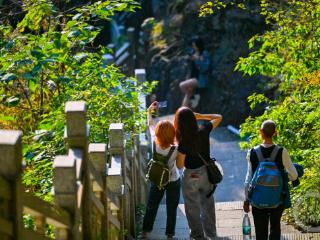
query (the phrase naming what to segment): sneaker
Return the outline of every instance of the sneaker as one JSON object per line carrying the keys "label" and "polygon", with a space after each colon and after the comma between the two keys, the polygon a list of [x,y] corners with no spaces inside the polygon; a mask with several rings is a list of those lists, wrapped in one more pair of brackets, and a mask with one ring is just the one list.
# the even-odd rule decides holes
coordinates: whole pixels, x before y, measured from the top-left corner
{"label": "sneaker", "polygon": [[168,234],[167,236],[167,240],[174,240],[175,239],[173,234]]}
{"label": "sneaker", "polygon": [[148,232],[144,231],[143,231],[139,234],[138,239],[139,240],[147,240],[148,238]]}

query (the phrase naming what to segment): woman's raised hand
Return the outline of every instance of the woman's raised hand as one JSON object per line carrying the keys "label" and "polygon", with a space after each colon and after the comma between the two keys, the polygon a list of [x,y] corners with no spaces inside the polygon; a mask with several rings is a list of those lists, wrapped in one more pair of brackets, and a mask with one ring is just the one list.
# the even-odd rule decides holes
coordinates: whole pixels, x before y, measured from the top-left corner
{"label": "woman's raised hand", "polygon": [[155,101],[153,102],[152,102],[150,106],[148,108],[148,112],[152,112],[152,111],[157,109],[158,105],[158,103],[159,102]]}

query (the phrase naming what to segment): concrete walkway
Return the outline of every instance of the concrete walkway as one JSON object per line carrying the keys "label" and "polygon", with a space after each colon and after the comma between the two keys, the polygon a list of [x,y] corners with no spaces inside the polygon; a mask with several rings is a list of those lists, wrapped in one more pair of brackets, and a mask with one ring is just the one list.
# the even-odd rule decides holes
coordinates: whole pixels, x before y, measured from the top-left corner
{"label": "concrete walkway", "polygon": [[[222,183],[220,183],[214,195],[216,203],[216,213],[218,237],[217,239],[242,239],[242,219],[243,217],[242,202],[244,198],[243,189],[243,184],[247,167],[247,163],[245,157],[247,152],[240,150],[237,137],[232,134],[225,128],[216,128],[211,135],[211,154],[215,156],[222,166],[224,170],[224,179]],[[156,220],[154,225],[154,229],[149,238],[154,240],[159,239],[166,239],[165,233],[166,221],[166,215],[165,200],[164,198],[159,208]],[[185,214],[183,196],[181,195],[177,216],[176,235],[177,239],[188,239],[189,233],[189,229]],[[320,240],[320,235],[302,235],[291,226],[282,223],[282,239],[307,239]],[[252,214],[250,214],[252,227],[253,226]],[[254,235],[254,226],[252,229]]]}

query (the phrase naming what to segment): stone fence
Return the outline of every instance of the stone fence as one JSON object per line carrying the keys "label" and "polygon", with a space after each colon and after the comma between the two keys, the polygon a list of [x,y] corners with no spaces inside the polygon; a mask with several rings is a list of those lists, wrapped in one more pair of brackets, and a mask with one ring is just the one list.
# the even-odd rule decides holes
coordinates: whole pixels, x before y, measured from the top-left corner
{"label": "stone fence", "polygon": [[[65,108],[66,117],[65,140],[67,155],[54,157],[53,167],[54,204],[49,203],[24,191],[21,181],[22,165],[22,133],[18,131],[0,130],[0,239],[5,240],[13,239],[20,240],[34,240],[51,239],[46,236],[47,224],[54,226],[54,237],[59,240],[72,239],[76,240],[107,239],[133,239],[136,235],[136,208],[138,204],[145,203],[147,187],[144,179],[148,147],[144,133],[134,140],[134,146],[131,150],[125,147],[124,127],[122,123],[111,124],[109,130],[109,144],[103,143],[89,143],[89,133],[90,129],[86,121],[86,104],[82,101],[67,102]],[[26,213],[34,217],[35,229],[31,230],[24,227],[23,217]],[[140,80],[146,76],[144,70],[136,70],[136,75]],[[144,99],[141,95],[141,108],[145,108]]]}

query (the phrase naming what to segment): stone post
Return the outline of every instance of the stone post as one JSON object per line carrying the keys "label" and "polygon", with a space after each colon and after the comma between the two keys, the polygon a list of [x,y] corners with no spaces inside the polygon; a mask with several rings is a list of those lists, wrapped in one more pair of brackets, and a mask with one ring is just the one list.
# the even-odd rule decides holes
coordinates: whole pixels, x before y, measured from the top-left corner
{"label": "stone post", "polygon": [[56,229],[56,239],[62,240],[69,239],[79,239],[79,228],[77,216],[78,208],[78,198],[77,193],[78,191],[76,173],[76,162],[74,158],[70,156],[56,156],[54,160],[53,167],[53,182],[55,195],[54,196],[54,200],[57,205],[67,210],[71,214],[73,221],[74,225],[70,232],[65,229]]}
{"label": "stone post", "polygon": [[[139,187],[139,203],[146,203],[147,193],[148,190],[147,185],[145,180],[146,168],[146,162],[148,159],[148,151],[149,147],[150,147],[148,142],[146,139],[146,134],[145,132],[141,132],[139,136],[135,141],[137,145],[136,148],[137,148],[136,157],[138,161],[138,167],[139,171],[138,175]],[[146,73],[145,69],[136,69],[135,72],[135,76],[138,81],[140,84],[145,82],[146,80]],[[147,106],[146,105],[146,95],[141,93],[139,94],[140,110],[141,111],[146,111]],[[147,131],[148,133],[148,128]]]}
{"label": "stone post", "polygon": [[124,148],[125,145],[124,140],[124,131],[122,123],[115,123],[110,125],[109,130],[109,153],[111,157],[110,160],[108,174],[108,179],[107,183],[109,188],[118,195],[120,195],[121,205],[120,215],[121,231],[120,235],[122,240],[124,237],[123,233],[125,229],[129,229],[127,222],[129,216],[126,214],[128,213],[127,208],[127,200],[131,201],[125,197],[128,195],[126,194],[127,190],[126,181],[126,162]]}
{"label": "stone post", "polygon": [[[82,161],[76,161],[76,163],[81,163],[80,184],[84,185],[83,186],[83,197],[81,200],[82,204],[81,214],[82,212],[82,227],[83,239],[91,239],[92,235],[91,227],[92,221],[91,223],[92,216],[91,197],[92,187],[89,173],[87,164],[88,158],[89,127],[86,122],[86,105],[84,101],[70,101],[66,103],[65,109],[66,119],[65,139],[69,152],[81,152],[83,157]],[[77,165],[76,168],[80,168]]]}
{"label": "stone post", "polygon": [[21,183],[22,159],[22,145],[21,140],[22,136],[22,132],[18,131],[0,130],[0,175],[6,179],[7,179],[10,185],[11,193],[10,200],[7,204],[10,206],[7,218],[11,220],[13,224],[13,239],[18,240],[23,240],[22,232],[23,228],[22,207],[22,194],[23,189]]}
{"label": "stone post", "polygon": [[132,150],[131,148],[126,150],[126,154],[127,160],[129,164],[130,168],[129,170],[130,174],[131,187],[130,192],[130,202],[129,200],[130,208],[130,224],[131,234],[132,236],[136,236],[135,228],[136,222],[135,213],[136,205],[137,201],[136,201],[138,186],[137,187],[136,174],[135,176],[136,170],[136,166],[135,161],[133,148]]}
{"label": "stone post", "polygon": [[103,192],[101,192],[99,197],[104,206],[104,215],[102,218],[102,224],[101,235],[102,239],[107,239],[108,237],[108,202],[106,192],[107,194],[107,177],[106,179],[107,173],[107,146],[108,145],[99,143],[100,144],[89,144],[89,159],[93,165],[96,170],[101,174],[103,180]]}

